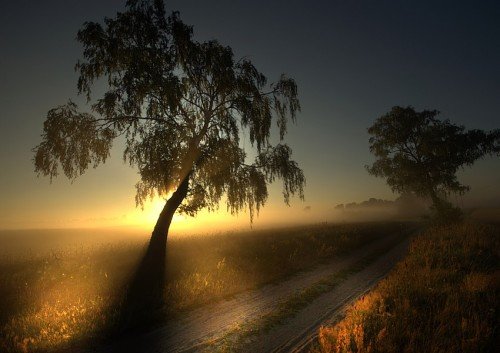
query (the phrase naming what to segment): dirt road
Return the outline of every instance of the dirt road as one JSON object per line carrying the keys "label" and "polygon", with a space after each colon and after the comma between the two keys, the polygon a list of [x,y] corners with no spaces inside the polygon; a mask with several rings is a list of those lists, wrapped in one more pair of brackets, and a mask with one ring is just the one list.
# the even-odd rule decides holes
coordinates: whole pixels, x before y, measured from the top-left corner
{"label": "dirt road", "polygon": [[348,304],[368,290],[387,273],[406,251],[408,243],[407,238],[402,239],[400,235],[388,235],[380,240],[369,244],[343,257],[308,272],[303,272],[281,283],[269,285],[238,295],[231,299],[201,308],[188,313],[182,320],[177,321],[138,337],[132,337],[107,347],[102,347],[98,352],[249,352],[299,352],[304,350],[314,338],[319,326],[333,320],[340,315]]}

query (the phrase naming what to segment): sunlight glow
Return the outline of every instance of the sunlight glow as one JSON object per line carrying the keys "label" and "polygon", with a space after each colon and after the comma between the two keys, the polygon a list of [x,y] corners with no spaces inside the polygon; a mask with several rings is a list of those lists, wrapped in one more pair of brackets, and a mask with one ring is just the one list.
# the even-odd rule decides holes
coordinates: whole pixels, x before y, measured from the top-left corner
{"label": "sunlight glow", "polygon": [[[127,216],[129,223],[142,227],[149,229],[153,228],[158,218],[158,217],[166,203],[166,199],[158,197],[144,204],[144,209],[137,208]],[[174,226],[186,220],[186,217],[177,213],[173,215],[172,226]]]}
{"label": "sunlight glow", "polygon": [[[258,229],[262,227],[277,226],[284,224],[289,224],[309,222],[319,222],[324,221],[326,216],[323,214],[317,214],[313,211],[304,212],[303,207],[300,203],[297,207],[289,207],[285,206],[277,207],[266,207],[265,211],[255,218],[251,225],[249,216],[245,211],[237,215],[232,215],[223,207],[211,213],[206,209],[200,210],[195,217],[179,214],[178,212],[174,215],[170,229],[171,234],[182,235],[194,235],[241,230]],[[161,212],[166,202],[164,198],[157,197],[145,203],[143,211],[141,208],[129,209],[124,212],[125,216],[122,225],[137,227],[148,232],[152,231]]]}

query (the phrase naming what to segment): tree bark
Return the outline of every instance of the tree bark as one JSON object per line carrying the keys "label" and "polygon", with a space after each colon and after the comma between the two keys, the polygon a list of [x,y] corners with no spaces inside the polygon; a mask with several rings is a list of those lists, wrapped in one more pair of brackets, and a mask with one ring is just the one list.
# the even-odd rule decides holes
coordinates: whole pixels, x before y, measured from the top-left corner
{"label": "tree bark", "polygon": [[159,310],[164,304],[163,292],[165,287],[166,259],[166,244],[169,228],[171,224],[173,216],[179,206],[187,195],[189,184],[190,173],[184,179],[176,190],[166,203],[160,214],[151,236],[149,244],[143,257],[139,264],[135,273],[131,280],[126,297],[121,309],[120,330],[127,330],[150,321],[154,321]]}
{"label": "tree bark", "polygon": [[190,173],[183,180],[177,189],[167,201],[159,216],[151,236],[145,256],[141,265],[142,269],[138,269],[142,277],[149,278],[149,287],[154,289],[155,285],[161,287],[164,282],[166,251],[166,245],[169,229],[174,215],[177,209],[187,195],[189,184]]}
{"label": "tree bark", "polygon": [[429,188],[429,195],[431,198],[434,207],[437,207],[440,202],[440,198],[437,195],[434,189],[433,188]]}
{"label": "tree bark", "polygon": [[156,246],[162,247],[166,246],[166,242],[168,234],[169,228],[171,224],[173,217],[177,209],[187,195],[189,184],[190,173],[188,174],[181,183],[177,189],[167,201],[159,216],[151,236],[150,243]]}
{"label": "tree bark", "polygon": [[443,211],[443,200],[439,197],[433,187],[429,188],[429,194],[433,203],[433,205],[436,211],[439,215],[441,215]]}

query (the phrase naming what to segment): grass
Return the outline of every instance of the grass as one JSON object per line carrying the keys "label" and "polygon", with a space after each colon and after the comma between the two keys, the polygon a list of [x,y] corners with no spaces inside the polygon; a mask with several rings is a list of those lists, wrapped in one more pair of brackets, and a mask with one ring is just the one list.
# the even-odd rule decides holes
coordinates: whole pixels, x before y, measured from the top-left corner
{"label": "grass", "polygon": [[500,276],[500,232],[498,227],[464,223],[452,226],[432,228],[413,241],[408,255],[374,290],[355,303],[341,322],[334,326],[321,328],[319,334],[319,345],[312,352],[340,352],[344,353],[355,352],[496,352],[498,337],[498,327]]}
{"label": "grass", "polygon": [[288,319],[294,316],[301,310],[308,306],[313,300],[325,293],[329,292],[349,278],[352,275],[361,271],[385,253],[405,239],[405,236],[396,237],[395,239],[384,247],[375,250],[346,268],[334,273],[320,280],[315,283],[292,294],[279,302],[275,310],[265,313],[258,318],[226,333],[226,335],[218,340],[211,342],[209,351],[214,352],[223,352],[238,351],[238,348],[243,348],[253,338],[257,337],[259,334],[267,332],[273,328],[283,323]]}
{"label": "grass", "polygon": [[[131,243],[68,248],[42,255],[11,256],[7,254],[0,258],[0,352],[40,352],[70,349],[100,338],[102,332],[114,324],[120,310],[110,304],[120,302],[123,298],[124,289],[144,251],[144,243]],[[164,290],[165,299],[168,304],[163,315],[176,316],[196,307],[217,301],[240,292],[284,279],[298,271],[311,268],[320,263],[377,239],[389,232],[400,230],[401,225],[393,224],[323,225],[257,232],[169,239],[167,259],[167,284]]]}

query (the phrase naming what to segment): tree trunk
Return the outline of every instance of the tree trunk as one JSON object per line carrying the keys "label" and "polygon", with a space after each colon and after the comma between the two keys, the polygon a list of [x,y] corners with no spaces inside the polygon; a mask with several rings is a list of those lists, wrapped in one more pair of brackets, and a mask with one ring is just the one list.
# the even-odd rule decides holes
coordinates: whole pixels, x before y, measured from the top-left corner
{"label": "tree trunk", "polygon": [[132,328],[155,320],[160,308],[164,305],[163,295],[165,284],[166,256],[166,243],[169,229],[174,214],[179,206],[187,195],[190,175],[188,174],[181,183],[178,188],[168,200],[160,214],[151,236],[147,249],[130,283],[126,297],[121,309],[120,330],[128,330]]}
{"label": "tree trunk", "polygon": [[456,207],[444,198],[438,196],[434,189],[430,189],[429,194],[431,197],[436,214],[435,217],[435,222],[443,224],[455,222],[459,221],[463,218],[463,214],[460,208]]}
{"label": "tree trunk", "polygon": [[433,188],[429,188],[429,194],[431,198],[433,205],[437,212],[439,213],[440,210],[442,205],[442,201],[441,198],[438,197],[436,192]]}
{"label": "tree trunk", "polygon": [[433,204],[433,206],[438,216],[438,217],[442,217],[446,215],[447,204],[446,200],[439,197],[434,189],[435,188],[430,188],[429,191]]}
{"label": "tree trunk", "polygon": [[174,215],[177,209],[187,195],[189,184],[189,179],[190,175],[188,174],[181,183],[177,189],[167,201],[159,216],[151,236],[150,242],[150,246],[154,246],[163,248],[166,246],[166,242],[170,225]]}
{"label": "tree trunk", "polygon": [[177,189],[167,201],[159,216],[151,236],[147,251],[143,260],[143,266],[144,268],[141,275],[151,280],[149,287],[156,285],[161,287],[164,282],[166,250],[166,243],[170,226],[174,215],[177,209],[187,195],[189,184],[189,179],[190,175],[188,174],[181,183]]}

